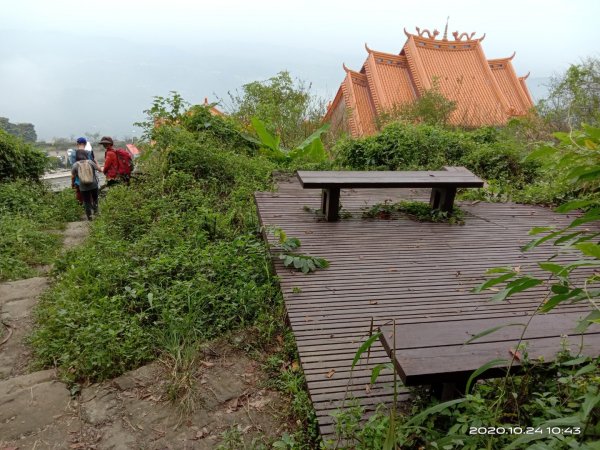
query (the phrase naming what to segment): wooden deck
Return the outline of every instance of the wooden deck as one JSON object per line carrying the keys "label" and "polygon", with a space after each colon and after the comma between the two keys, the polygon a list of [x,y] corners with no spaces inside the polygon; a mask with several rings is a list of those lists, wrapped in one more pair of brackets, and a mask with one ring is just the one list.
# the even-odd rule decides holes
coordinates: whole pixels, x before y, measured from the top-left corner
{"label": "wooden deck", "polygon": [[[300,253],[327,258],[331,267],[307,275],[286,269],[274,253],[273,260],[280,282],[292,330],[296,338],[301,363],[323,436],[330,436],[334,432],[332,415],[348,398],[355,397],[370,412],[380,403],[391,403],[391,371],[383,371],[374,387],[368,388],[372,366],[389,360],[380,342],[375,342],[368,360],[365,354],[351,375],[351,363],[358,348],[368,335],[372,322],[377,326],[388,324],[395,318],[397,324],[405,324],[481,318],[485,319],[525,315],[536,307],[540,300],[534,289],[499,304],[490,302],[490,292],[472,293],[471,289],[482,282],[486,268],[505,265],[516,266],[535,272],[534,262],[552,254],[553,248],[547,245],[523,254],[519,247],[532,239],[526,234],[534,226],[567,225],[573,216],[557,214],[546,208],[513,204],[457,203],[466,213],[465,225],[418,223],[407,218],[393,220],[361,219],[362,208],[385,200],[416,199],[428,201],[430,192],[401,189],[370,189],[342,191],[341,200],[343,209],[349,211],[353,217],[335,222],[320,222],[314,213],[305,209],[320,209],[320,192],[302,189],[295,179],[279,183],[278,193],[255,193],[261,225],[279,227],[302,242]],[[561,306],[561,311],[584,312],[586,305]],[[407,391],[403,391],[400,400],[409,398]],[[573,259],[567,255],[556,261]],[[270,242],[275,243],[273,236],[268,236]]]}

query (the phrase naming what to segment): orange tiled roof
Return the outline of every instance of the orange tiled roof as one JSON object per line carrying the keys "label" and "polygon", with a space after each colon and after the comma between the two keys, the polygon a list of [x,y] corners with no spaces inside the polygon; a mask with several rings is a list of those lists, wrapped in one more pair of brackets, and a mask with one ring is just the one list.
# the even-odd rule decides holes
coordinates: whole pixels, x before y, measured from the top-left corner
{"label": "orange tiled roof", "polygon": [[504,124],[510,117],[524,114],[534,105],[525,83],[526,77],[517,78],[511,62],[514,55],[508,58],[487,60],[482,49],[481,42],[485,36],[476,39],[472,34],[453,32],[454,40],[449,40],[445,32],[442,39],[436,39],[440,32],[417,29],[417,35],[406,32],[407,40],[399,55],[374,51],[366,47],[368,56],[359,73],[345,68],[346,76],[334,100],[328,108],[324,121],[329,121],[338,116],[343,104],[348,111],[348,127],[352,136],[357,137],[371,134],[376,131],[375,120],[378,114],[390,109],[395,105],[411,102],[436,84],[443,95],[456,103],[457,107],[450,117],[450,124],[473,127]]}

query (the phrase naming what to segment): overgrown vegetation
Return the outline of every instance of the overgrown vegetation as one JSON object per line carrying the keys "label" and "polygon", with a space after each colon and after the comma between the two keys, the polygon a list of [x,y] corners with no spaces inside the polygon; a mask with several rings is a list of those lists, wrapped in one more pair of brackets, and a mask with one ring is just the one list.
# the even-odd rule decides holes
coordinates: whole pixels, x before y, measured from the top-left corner
{"label": "overgrown vegetation", "polygon": [[233,118],[239,120],[248,131],[251,127],[253,117],[267,123],[267,129],[269,133],[280,136],[282,147],[290,149],[296,147],[319,128],[321,119],[325,111],[325,102],[311,92],[311,85],[301,80],[294,80],[287,71],[283,71],[265,81],[257,81],[246,84],[242,87],[241,92],[229,92],[230,111]]}
{"label": "overgrown vegetation", "polygon": [[363,218],[373,218],[389,220],[403,214],[414,220],[421,222],[443,223],[456,224],[464,224],[464,213],[459,207],[455,206],[452,213],[441,211],[436,209],[432,209],[428,203],[417,201],[409,201],[391,202],[391,200],[387,200],[382,203],[377,203],[367,208],[363,212]]}
{"label": "overgrown vegetation", "polygon": [[9,180],[22,179],[38,180],[43,174],[47,164],[45,154],[33,147],[33,145],[22,140],[0,129],[0,182]]}
{"label": "overgrown vegetation", "polygon": [[62,238],[60,231],[66,222],[76,220],[81,213],[72,192],[53,193],[49,191],[47,186],[37,180],[43,173],[46,163],[46,156],[23,141],[0,130],[0,281],[19,279],[36,275],[35,266],[50,264],[60,248]]}
{"label": "overgrown vegetation", "polygon": [[[284,325],[281,295],[271,268],[268,247],[262,240],[252,196],[254,191],[271,189],[273,171],[309,166],[364,170],[438,170],[447,165],[463,165],[488,181],[486,189],[468,191],[462,198],[496,201],[513,200],[554,205],[577,199],[569,207],[586,207],[589,221],[598,220],[598,129],[585,126],[581,131],[551,136],[540,131],[556,118],[550,114],[516,119],[503,129],[489,127],[470,131],[446,128],[454,105],[432,90],[421,102],[387,118],[380,134],[362,139],[343,138],[332,147],[332,162],[321,140],[320,107],[304,84],[295,82],[285,71],[269,80],[245,85],[241,94],[232,95],[233,117],[214,116],[208,106],[190,106],[177,94],[156,98],[144,123],[148,140],[142,163],[146,174],[131,185],[112,188],[102,203],[102,214],[93,224],[88,242],[60,258],[55,269],[56,283],[44,297],[37,312],[38,327],[31,339],[39,367],[55,367],[71,382],[103,380],[158,357],[173,368],[168,396],[190,410],[194,405],[193,383],[199,343],[240,329],[252,336],[248,345],[255,352],[270,350],[273,340],[280,340],[281,351],[269,353],[264,362],[273,385],[291,397],[289,416],[302,425],[298,431],[275,442],[246,443],[233,429],[224,437],[224,448],[317,448],[317,425],[291,335]],[[356,448],[504,448],[542,439],[534,448],[593,448],[581,440],[598,433],[598,361],[569,357],[565,354],[555,365],[540,367],[532,360],[523,376],[476,384],[474,391],[462,399],[442,405],[419,391],[408,415],[390,415],[382,409],[363,426],[358,406],[342,412],[339,419],[340,443],[352,442]],[[0,237],[0,244],[17,250],[20,235],[39,242],[39,256],[54,245],[30,234],[20,220],[52,224],[51,215],[69,216],[72,192],[51,197],[65,204],[64,210],[26,207],[38,194],[21,189],[20,184],[0,185],[0,201],[11,203],[2,210],[14,218],[7,239]],[[367,216],[384,218],[403,213],[422,221],[462,223],[460,208],[450,218],[416,201],[373,205]],[[537,427],[580,427],[584,432],[559,438],[538,433],[534,438],[470,433],[470,427],[518,425]],[[569,268],[546,265],[547,271],[554,276],[548,288],[563,301],[595,299],[600,294],[571,282]],[[301,242],[279,233],[283,263],[304,272],[326,267],[326,261],[296,253]],[[595,236],[569,235],[569,230],[543,230],[545,239],[572,246],[594,261],[600,254]],[[40,176],[35,152],[28,163],[6,163],[19,169],[20,177]],[[525,274],[505,272],[503,281],[516,282]],[[590,74],[574,77],[585,92]],[[571,102],[559,103],[557,109],[571,108]],[[586,281],[592,287],[597,276]]]}

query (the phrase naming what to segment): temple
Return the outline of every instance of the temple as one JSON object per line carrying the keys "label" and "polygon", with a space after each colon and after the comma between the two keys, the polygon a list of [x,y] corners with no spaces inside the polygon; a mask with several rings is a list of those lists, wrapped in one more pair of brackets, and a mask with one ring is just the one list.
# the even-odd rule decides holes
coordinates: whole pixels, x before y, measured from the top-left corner
{"label": "temple", "polygon": [[346,75],[334,99],[329,105],[324,121],[330,122],[333,131],[344,130],[354,137],[366,136],[377,132],[376,119],[378,115],[400,105],[413,102],[425,92],[435,86],[443,96],[457,103],[449,119],[449,124],[470,127],[505,124],[509,118],[526,114],[534,104],[525,83],[527,76],[517,77],[511,62],[515,54],[506,58],[487,60],[480,43],[486,35],[474,39],[474,33],[452,33],[453,40],[447,37],[447,25],[443,37],[438,39],[439,32],[416,29],[418,34],[411,34],[404,30],[407,40],[399,55],[374,51],[365,45],[368,55],[360,71],[353,71],[343,65]]}

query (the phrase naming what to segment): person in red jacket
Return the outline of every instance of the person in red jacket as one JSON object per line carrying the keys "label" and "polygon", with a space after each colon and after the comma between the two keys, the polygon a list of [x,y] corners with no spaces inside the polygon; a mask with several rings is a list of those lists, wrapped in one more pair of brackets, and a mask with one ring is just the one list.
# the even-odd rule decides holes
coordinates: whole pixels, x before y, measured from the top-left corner
{"label": "person in red jacket", "polygon": [[100,140],[99,144],[105,148],[105,160],[103,170],[107,180],[107,187],[123,182],[129,184],[129,177],[126,177],[120,174],[119,166],[120,162],[116,151],[113,146],[114,144],[112,137],[105,136]]}

